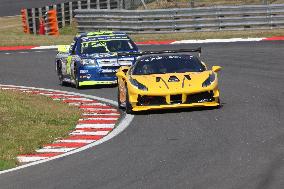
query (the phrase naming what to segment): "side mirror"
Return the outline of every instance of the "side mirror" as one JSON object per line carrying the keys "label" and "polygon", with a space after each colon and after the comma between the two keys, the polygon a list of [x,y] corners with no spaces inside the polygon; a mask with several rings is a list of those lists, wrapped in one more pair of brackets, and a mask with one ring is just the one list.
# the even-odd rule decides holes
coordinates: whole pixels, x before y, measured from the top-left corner
{"label": "side mirror", "polygon": [[116,73],[116,76],[119,78],[125,78],[126,76],[124,72],[120,70]]}
{"label": "side mirror", "polygon": [[118,70],[116,74],[117,77],[125,78],[126,77],[126,73],[129,69],[129,67],[127,66],[121,66]]}
{"label": "side mirror", "polygon": [[131,67],[125,66],[121,66],[119,70],[120,71],[124,72],[126,75],[126,73],[129,69]]}
{"label": "side mirror", "polygon": [[213,72],[217,72],[221,70],[223,68],[219,66],[212,66],[212,70]]}

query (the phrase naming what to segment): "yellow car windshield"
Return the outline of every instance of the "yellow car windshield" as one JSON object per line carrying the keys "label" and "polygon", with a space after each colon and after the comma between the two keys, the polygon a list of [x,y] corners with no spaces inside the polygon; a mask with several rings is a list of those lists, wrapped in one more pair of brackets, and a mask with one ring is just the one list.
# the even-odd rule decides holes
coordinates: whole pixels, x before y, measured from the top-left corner
{"label": "yellow car windshield", "polygon": [[157,74],[174,73],[195,72],[200,72],[205,71],[205,67],[204,66],[197,57],[190,55],[151,55],[153,56],[142,57],[134,66],[132,74],[135,75],[144,75]]}

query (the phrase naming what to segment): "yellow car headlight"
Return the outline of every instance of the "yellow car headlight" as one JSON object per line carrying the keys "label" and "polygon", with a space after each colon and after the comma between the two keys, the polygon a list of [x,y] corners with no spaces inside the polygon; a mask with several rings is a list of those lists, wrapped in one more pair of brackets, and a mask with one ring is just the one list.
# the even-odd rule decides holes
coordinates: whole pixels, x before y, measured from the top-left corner
{"label": "yellow car headlight", "polygon": [[139,89],[144,91],[148,91],[148,88],[144,85],[139,82],[135,79],[130,78],[130,80],[129,80],[132,85]]}
{"label": "yellow car headlight", "polygon": [[214,73],[211,73],[207,79],[202,83],[202,87],[206,87],[210,85],[215,81],[216,77]]}

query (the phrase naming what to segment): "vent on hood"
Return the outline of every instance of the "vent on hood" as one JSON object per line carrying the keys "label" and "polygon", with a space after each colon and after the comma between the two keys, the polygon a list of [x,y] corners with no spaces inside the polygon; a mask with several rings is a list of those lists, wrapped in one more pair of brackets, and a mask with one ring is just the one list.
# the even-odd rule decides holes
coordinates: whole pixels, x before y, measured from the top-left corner
{"label": "vent on hood", "polygon": [[160,82],[161,78],[162,77],[156,77],[156,82]]}
{"label": "vent on hood", "polygon": [[191,79],[190,75],[184,75],[185,78],[189,80],[191,80]]}
{"label": "vent on hood", "polygon": [[175,76],[170,76],[169,80],[167,81],[170,82],[179,82],[180,80]]}

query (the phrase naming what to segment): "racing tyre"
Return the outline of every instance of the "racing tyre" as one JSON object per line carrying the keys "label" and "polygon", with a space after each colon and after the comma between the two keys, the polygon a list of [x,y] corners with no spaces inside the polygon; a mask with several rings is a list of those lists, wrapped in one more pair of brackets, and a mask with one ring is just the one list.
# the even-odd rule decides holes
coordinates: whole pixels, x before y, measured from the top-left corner
{"label": "racing tyre", "polygon": [[67,84],[63,79],[63,75],[59,75],[59,84],[62,86],[66,86]]}
{"label": "racing tyre", "polygon": [[117,96],[118,106],[120,109],[124,109],[126,107],[121,103],[120,96],[120,90],[118,85],[118,89]]}
{"label": "racing tyre", "polygon": [[218,98],[218,100],[219,106],[218,104],[216,108],[219,109],[222,107],[220,98]]}
{"label": "racing tyre", "polygon": [[79,82],[77,77],[75,77],[75,87],[76,89],[80,89],[82,87],[79,86]]}
{"label": "racing tyre", "polygon": [[74,74],[75,86],[76,89],[80,89],[81,88],[79,84],[79,81],[77,75],[77,69],[75,66],[74,70]]}
{"label": "racing tyre", "polygon": [[63,81],[62,66],[61,62],[58,62],[57,67],[57,72],[59,80],[59,83],[61,86],[65,86],[66,83]]}
{"label": "racing tyre", "polygon": [[125,111],[128,115],[129,114],[133,113],[131,104],[130,104],[129,100],[129,96],[127,86],[126,87],[126,98],[125,107]]}

